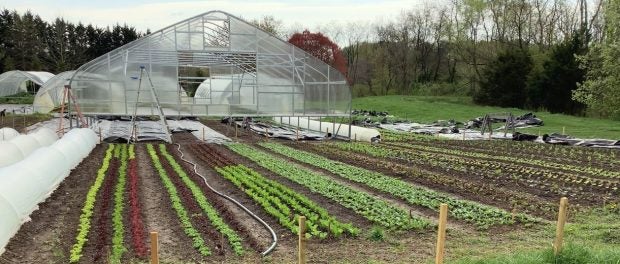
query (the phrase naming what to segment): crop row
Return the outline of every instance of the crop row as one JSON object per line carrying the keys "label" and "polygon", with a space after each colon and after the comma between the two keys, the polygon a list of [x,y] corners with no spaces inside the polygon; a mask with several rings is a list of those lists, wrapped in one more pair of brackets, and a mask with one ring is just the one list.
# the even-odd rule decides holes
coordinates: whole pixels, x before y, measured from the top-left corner
{"label": "crop row", "polygon": [[548,169],[570,171],[583,174],[589,174],[589,175],[606,177],[614,179],[620,179],[620,171],[612,171],[599,168],[586,167],[567,164],[562,164],[536,159],[532,159],[515,156],[500,156],[476,152],[463,151],[459,150],[442,148],[430,146],[426,146],[403,143],[400,143],[394,146],[402,147],[414,150],[431,152],[463,157],[468,157],[477,159],[496,160],[506,163],[518,163],[532,165],[536,165]]}
{"label": "crop row", "polygon": [[278,219],[280,224],[288,228],[295,234],[298,232],[297,217],[296,213],[306,216],[307,220],[306,224],[309,231],[309,235],[320,238],[326,238],[329,232],[336,237],[346,232],[351,235],[357,235],[360,231],[350,224],[343,224],[328,214],[326,210],[305,197],[274,181],[266,179],[258,173],[242,165],[228,166],[220,168],[215,168],[220,174],[230,181],[263,207],[267,212]]}
{"label": "crop row", "polygon": [[128,151],[128,147],[126,144],[122,144],[120,150],[120,166],[118,170],[118,180],[115,188],[114,197],[114,209],[112,215],[113,232],[112,243],[112,253],[110,258],[110,262],[115,264],[117,263],[121,264],[122,254],[128,250],[124,246],[124,232],[123,220],[124,198],[126,183]]}
{"label": "crop row", "polygon": [[108,239],[110,235],[109,232],[110,209],[113,205],[113,192],[119,170],[120,162],[118,159],[121,147],[117,145],[114,152],[114,157],[111,161],[101,192],[98,203],[100,204],[99,210],[97,212],[95,231],[90,237],[97,235],[93,241],[94,243],[95,253],[93,259],[94,262],[106,261],[103,257],[107,255],[108,246],[107,248]]}
{"label": "crop row", "polygon": [[153,145],[148,144],[147,149],[152,161],[152,163],[161,179],[165,188],[168,193],[172,206],[178,217],[184,232],[193,241],[192,245],[199,253],[205,256],[211,255],[210,249],[208,248],[200,234],[192,224],[188,213],[182,203],[177,190],[162,165]]}
{"label": "crop row", "polygon": [[[438,210],[440,203],[447,203],[450,207],[450,213],[454,218],[463,220],[474,224],[481,228],[485,228],[493,225],[502,224],[513,224],[515,216],[504,210],[470,201],[452,198],[449,195],[414,185],[392,177],[386,176],[380,173],[353,166],[340,162],[331,160],[321,156],[311,153],[294,149],[280,144],[270,143],[263,143],[261,145],[275,152],[299,161],[319,167],[346,179],[367,185],[377,190],[385,192],[400,198],[413,205],[425,207],[432,210]],[[525,222],[532,221],[531,217],[524,214],[520,214],[515,217],[521,221]]]}
{"label": "crop row", "polygon": [[161,144],[159,146],[162,155],[168,162],[183,182],[190,190],[195,200],[206,215],[215,229],[225,236],[233,250],[238,255],[242,255],[244,251],[241,242],[242,240],[237,233],[226,224],[223,218],[219,216],[216,210],[208,201],[205,195],[199,187],[191,180],[183,169],[176,161],[172,155],[167,152],[165,145]]}
{"label": "crop row", "polygon": [[128,167],[129,187],[129,208],[130,214],[129,219],[131,230],[132,245],[137,256],[144,259],[147,255],[147,248],[145,242],[144,224],[141,215],[141,205],[140,205],[138,192],[139,188],[139,177],[137,169],[137,161],[135,157],[135,146],[130,144],[129,153],[129,163]]}
{"label": "crop row", "polygon": [[370,155],[351,155],[351,151],[347,150],[341,150],[330,144],[306,144],[299,146],[305,149],[323,155],[333,160],[354,164],[357,166],[371,170],[375,170],[379,169],[391,172],[392,176],[398,177],[410,182],[456,194],[466,197],[471,197],[472,200],[479,201],[516,212],[523,212],[538,216],[551,217],[551,213],[556,211],[555,199],[552,203],[546,202],[538,197],[522,191],[519,189],[506,189],[500,186],[505,186],[504,182],[500,181],[496,184],[491,182],[493,180],[485,178],[473,180],[464,176],[465,174],[450,168],[441,168],[426,166],[410,166],[389,158],[374,157]]}
{"label": "crop row", "polygon": [[[575,188],[577,184],[597,189],[597,193],[616,192],[619,184],[608,180],[592,178],[564,172],[538,168],[534,168],[520,165],[490,160],[485,160],[463,157],[431,152],[418,151],[391,145],[387,146],[374,146],[356,143],[352,144],[346,144],[336,143],[329,146],[348,151],[353,151],[366,154],[377,157],[403,160],[407,162],[421,166],[431,166],[437,168],[453,170],[477,176],[481,178],[488,178],[492,180],[495,178],[502,178],[509,181],[522,182],[530,188],[535,188],[553,191],[557,195],[566,195],[568,191],[572,194],[579,194],[589,191],[582,188]],[[564,186],[556,184],[564,182]]]}
{"label": "crop row", "polygon": [[80,216],[78,229],[78,233],[76,237],[76,241],[71,248],[69,260],[72,264],[78,262],[82,256],[83,247],[87,240],[87,237],[91,227],[91,218],[92,216],[97,194],[103,183],[113,155],[114,145],[110,145],[107,150],[101,166],[98,171],[95,181],[88,191],[84,205],[81,211],[82,212]]}
{"label": "crop row", "polygon": [[409,216],[407,212],[373,196],[337,182],[327,176],[308,169],[302,168],[291,163],[249,146],[241,144],[229,144],[228,147],[235,152],[248,158],[264,168],[268,169],[281,176],[308,188],[313,192],[315,192],[335,201],[345,207],[351,209],[372,222],[383,226],[390,229],[420,229],[430,227],[430,222],[426,219],[421,218],[414,216]]}

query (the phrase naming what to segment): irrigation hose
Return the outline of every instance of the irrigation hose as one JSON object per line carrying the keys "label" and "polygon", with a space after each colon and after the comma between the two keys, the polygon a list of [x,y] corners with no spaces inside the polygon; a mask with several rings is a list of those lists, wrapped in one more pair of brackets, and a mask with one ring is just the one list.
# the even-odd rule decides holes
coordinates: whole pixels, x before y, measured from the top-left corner
{"label": "irrigation hose", "polygon": [[186,162],[192,165],[195,173],[202,178],[206,186],[212,191],[216,194],[233,203],[250,215],[253,218],[260,223],[271,233],[273,240],[272,244],[263,252],[261,254],[262,258],[263,257],[269,254],[274,250],[276,246],[278,241],[277,236],[274,230],[264,221],[240,203],[232,198],[218,191],[211,187],[207,181],[206,177],[200,174],[197,170],[197,164],[194,163],[188,160],[184,159],[184,154],[181,150],[181,144],[175,143],[177,150],[181,155],[180,157],[182,161]]}

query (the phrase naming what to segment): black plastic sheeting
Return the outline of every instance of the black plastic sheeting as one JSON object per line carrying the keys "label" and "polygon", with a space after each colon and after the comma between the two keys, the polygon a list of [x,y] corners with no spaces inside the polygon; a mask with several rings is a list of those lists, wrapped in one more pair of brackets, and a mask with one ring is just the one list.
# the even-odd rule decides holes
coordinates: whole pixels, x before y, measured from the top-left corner
{"label": "black plastic sheeting", "polygon": [[235,118],[231,119],[227,117],[222,119],[222,123],[230,124],[230,122],[234,122],[239,128],[252,131],[254,133],[271,138],[276,138],[296,141],[299,135],[299,140],[314,141],[326,139],[326,134],[314,132],[300,128],[298,131],[296,127],[283,126],[281,125],[275,125],[258,121],[254,121],[250,118]]}
{"label": "black plastic sheeting", "polygon": [[574,138],[568,135],[565,135],[554,133],[550,134],[544,134],[542,139],[545,143],[549,144],[564,145],[583,146],[588,147],[609,148],[620,149],[620,140],[595,139],[584,139]]}

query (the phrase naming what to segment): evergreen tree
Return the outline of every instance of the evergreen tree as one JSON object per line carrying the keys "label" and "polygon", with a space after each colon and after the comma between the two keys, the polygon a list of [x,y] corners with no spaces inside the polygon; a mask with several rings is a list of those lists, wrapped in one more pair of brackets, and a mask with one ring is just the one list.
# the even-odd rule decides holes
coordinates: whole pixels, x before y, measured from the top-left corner
{"label": "evergreen tree", "polygon": [[526,100],[526,87],[527,77],[532,67],[532,60],[528,51],[516,48],[504,51],[486,67],[482,74],[480,89],[474,93],[474,102],[481,104],[505,107],[524,107]]}
{"label": "evergreen tree", "polygon": [[536,109],[541,107],[553,113],[578,114],[582,114],[586,106],[571,99],[572,93],[577,88],[577,84],[583,81],[585,76],[585,71],[580,68],[575,55],[582,55],[586,53],[585,43],[583,34],[576,32],[572,38],[554,47],[548,59],[543,65],[543,71],[533,76],[528,85],[528,106],[532,107]]}

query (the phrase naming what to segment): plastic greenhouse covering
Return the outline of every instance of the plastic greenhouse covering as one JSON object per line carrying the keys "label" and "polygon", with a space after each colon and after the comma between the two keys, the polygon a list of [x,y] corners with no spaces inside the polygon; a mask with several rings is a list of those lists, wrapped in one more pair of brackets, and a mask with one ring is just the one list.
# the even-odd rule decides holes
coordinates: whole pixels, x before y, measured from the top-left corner
{"label": "plastic greenhouse covering", "polygon": [[75,71],[68,71],[57,74],[53,77],[43,84],[38,91],[36,95],[33,103],[33,107],[34,111],[41,113],[47,113],[60,106],[63,99],[64,86],[69,83],[71,77]]}
{"label": "plastic greenhouse covering", "polygon": [[153,114],[158,99],[166,115],[255,116],[348,116],[350,111],[351,95],[345,77],[332,67],[291,44],[259,29],[243,20],[221,11],[211,11],[174,24],[116,49],[81,66],[71,78],[70,85],[80,104],[83,113],[130,115],[135,111],[139,114]]}
{"label": "plastic greenhouse covering", "polygon": [[38,85],[42,85],[54,76],[54,74],[48,72],[32,71],[17,71],[10,71],[0,74],[0,97],[13,95],[18,93],[27,91],[26,81],[30,80],[31,81]]}
{"label": "plastic greenhouse covering", "polygon": [[0,169],[0,223],[0,255],[9,240],[18,230],[22,223],[29,221],[29,215],[38,208],[37,205],[45,200],[57,187],[60,183],[78,163],[90,153],[97,143],[97,136],[92,130],[84,128],[78,128],[70,131],[50,146],[39,148],[20,162]]}
{"label": "plastic greenhouse covering", "polygon": [[6,131],[14,131],[13,137],[5,141],[0,141],[0,164],[0,168],[7,166],[20,161],[26,157],[28,157],[32,152],[41,147],[53,144],[58,138],[56,134],[51,130],[47,128],[41,128],[27,135],[21,135],[12,129]]}
{"label": "plastic greenhouse covering", "polygon": [[19,131],[18,133],[15,129],[7,127],[3,127],[5,128],[0,128],[0,141],[4,141],[9,140],[19,135]]}

